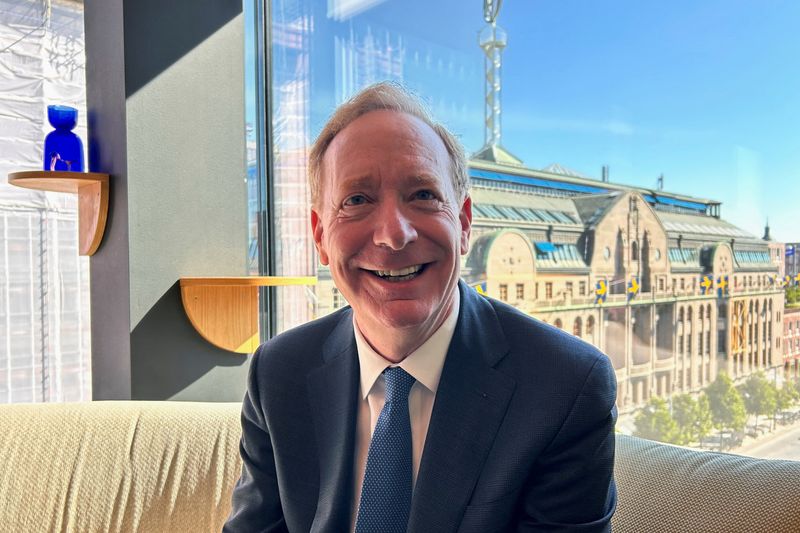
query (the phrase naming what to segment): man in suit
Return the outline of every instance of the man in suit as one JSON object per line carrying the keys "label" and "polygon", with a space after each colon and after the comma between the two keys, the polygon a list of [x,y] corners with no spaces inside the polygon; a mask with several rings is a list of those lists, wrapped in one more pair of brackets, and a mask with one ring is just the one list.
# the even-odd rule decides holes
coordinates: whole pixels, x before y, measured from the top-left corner
{"label": "man in suit", "polygon": [[472,216],[465,156],[457,140],[431,118],[416,99],[394,84],[379,84],[366,89],[338,109],[323,130],[310,153],[309,170],[312,195],[311,225],[319,255],[350,306],[273,338],[254,353],[242,413],[242,473],[233,493],[233,508],[224,531],[484,533],[498,531],[608,531],[616,502],[613,473],[616,384],[609,359],[590,345],[499,302],[479,295],[459,280],[460,256],[468,252]]}

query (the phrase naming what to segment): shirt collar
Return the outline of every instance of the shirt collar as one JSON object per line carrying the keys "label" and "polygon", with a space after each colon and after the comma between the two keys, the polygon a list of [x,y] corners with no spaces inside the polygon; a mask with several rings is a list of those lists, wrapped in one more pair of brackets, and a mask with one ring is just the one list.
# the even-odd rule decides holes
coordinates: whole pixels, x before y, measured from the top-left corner
{"label": "shirt collar", "polygon": [[360,367],[361,398],[365,400],[381,373],[389,366],[397,366],[401,367],[429,390],[435,394],[437,390],[447,352],[456,327],[460,303],[460,293],[456,291],[456,300],[448,316],[436,332],[418,348],[397,365],[385,359],[372,348],[362,335],[354,319],[354,330]]}

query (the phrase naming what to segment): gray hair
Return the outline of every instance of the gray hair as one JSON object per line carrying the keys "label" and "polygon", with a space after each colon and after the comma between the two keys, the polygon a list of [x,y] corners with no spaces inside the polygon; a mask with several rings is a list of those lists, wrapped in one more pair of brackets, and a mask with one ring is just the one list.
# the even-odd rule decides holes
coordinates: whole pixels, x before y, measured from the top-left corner
{"label": "gray hair", "polygon": [[396,111],[410,115],[421,120],[433,129],[443,142],[450,159],[452,173],[451,179],[460,203],[468,196],[469,184],[466,156],[461,142],[441,124],[433,120],[422,100],[399,84],[392,82],[380,82],[362,90],[337,108],[320,133],[310,151],[308,165],[308,177],[311,194],[312,206],[318,206],[321,189],[321,178],[323,161],[326,151],[335,137],[352,122],[371,111],[383,110]]}

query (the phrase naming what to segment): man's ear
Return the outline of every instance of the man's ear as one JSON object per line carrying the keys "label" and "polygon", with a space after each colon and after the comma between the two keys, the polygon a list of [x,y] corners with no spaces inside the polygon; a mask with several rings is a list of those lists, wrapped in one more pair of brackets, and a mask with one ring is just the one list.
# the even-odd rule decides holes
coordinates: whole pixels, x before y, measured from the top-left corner
{"label": "man's ear", "polygon": [[471,232],[472,215],[471,204],[471,196],[466,196],[459,214],[459,219],[461,226],[461,249],[460,251],[461,255],[466,255],[469,250],[469,244]]}
{"label": "man's ear", "polygon": [[323,224],[320,215],[315,208],[312,207],[311,212],[311,222],[312,232],[315,244],[320,257],[320,261],[322,265],[329,265],[329,259],[323,243]]}

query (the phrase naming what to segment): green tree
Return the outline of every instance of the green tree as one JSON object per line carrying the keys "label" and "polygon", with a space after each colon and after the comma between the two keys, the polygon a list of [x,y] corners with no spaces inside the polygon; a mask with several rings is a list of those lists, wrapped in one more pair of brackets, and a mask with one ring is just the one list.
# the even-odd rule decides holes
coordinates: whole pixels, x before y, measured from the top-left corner
{"label": "green tree", "polygon": [[636,417],[635,421],[636,429],[634,433],[637,436],[652,440],[669,443],[678,443],[679,431],[677,424],[670,414],[666,401],[663,398],[653,397]]}
{"label": "green tree", "polygon": [[798,390],[798,385],[800,382],[784,382],[784,383],[781,389],[781,393],[784,397],[782,401],[788,402],[788,404],[780,404],[778,409],[787,409],[791,408],[794,404],[800,401],[800,390]]}
{"label": "green tree", "polygon": [[774,385],[768,381],[761,371],[750,376],[741,387],[741,391],[745,407],[747,413],[755,415],[756,419],[756,427],[758,427],[758,419],[759,415],[774,415],[777,408],[777,391]]}
{"label": "green tree", "polygon": [[713,427],[711,413],[708,398],[703,394],[696,401],[690,394],[681,394],[673,397],[672,402],[672,415],[678,427],[677,443],[684,445],[697,441],[702,445],[703,441],[710,433]]}
{"label": "green tree", "polygon": [[702,446],[704,440],[711,432],[713,428],[713,422],[709,399],[705,393],[700,395],[696,403],[695,430],[695,435]]}
{"label": "green tree", "polygon": [[790,285],[785,288],[785,293],[786,303],[790,305],[800,303],[800,285]]}
{"label": "green tree", "polygon": [[728,429],[736,431],[743,431],[746,421],[746,412],[743,400],[740,394],[734,386],[729,376],[723,371],[718,374],[714,382],[706,388],[706,393],[711,411],[713,426],[721,430]]}
{"label": "green tree", "polygon": [[777,405],[776,407],[777,411],[782,412],[788,410],[794,404],[795,400],[795,388],[785,385],[777,390],[776,399],[777,399],[776,403]]}
{"label": "green tree", "polygon": [[695,427],[697,416],[697,402],[688,394],[673,395],[672,402],[672,415],[678,427],[677,443],[684,445],[689,444],[693,439],[695,435]]}

